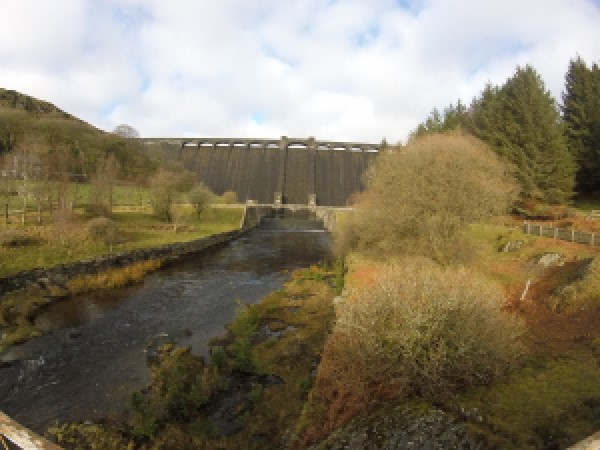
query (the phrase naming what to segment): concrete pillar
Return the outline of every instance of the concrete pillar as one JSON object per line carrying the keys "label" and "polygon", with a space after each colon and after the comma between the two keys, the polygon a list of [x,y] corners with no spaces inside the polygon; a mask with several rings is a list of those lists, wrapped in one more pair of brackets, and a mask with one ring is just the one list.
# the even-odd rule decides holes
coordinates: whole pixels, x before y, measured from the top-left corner
{"label": "concrete pillar", "polygon": [[317,171],[317,154],[315,138],[311,136],[308,139],[307,145],[310,158],[310,163],[308,168],[307,179],[307,188],[309,195],[309,200],[308,204],[312,207],[316,207],[317,201],[316,183]]}
{"label": "concrete pillar", "polygon": [[278,179],[278,192],[276,192],[276,198],[279,193],[280,200],[280,204],[285,202],[285,194],[284,190],[286,177],[287,163],[287,156],[289,140],[288,140],[287,136],[282,136],[279,143],[280,153],[280,157]]}

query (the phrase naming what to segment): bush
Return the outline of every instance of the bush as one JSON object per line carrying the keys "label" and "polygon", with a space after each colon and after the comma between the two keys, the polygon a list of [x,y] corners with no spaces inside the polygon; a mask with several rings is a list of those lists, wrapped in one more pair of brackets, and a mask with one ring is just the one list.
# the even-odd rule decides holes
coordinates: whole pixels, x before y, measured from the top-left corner
{"label": "bush", "polygon": [[225,191],[221,197],[223,203],[226,204],[233,204],[238,203],[238,199],[237,194],[233,191]]}
{"label": "bush", "polygon": [[233,321],[228,327],[234,338],[232,343],[226,348],[232,357],[232,367],[243,372],[252,373],[258,370],[258,365],[253,350],[252,339],[256,332],[259,322],[259,313],[257,305],[244,305],[240,304],[236,311],[236,315]]}
{"label": "bush", "polygon": [[153,437],[162,425],[170,421],[177,421],[186,422],[198,416],[200,408],[207,403],[216,392],[225,388],[226,384],[226,378],[220,374],[216,366],[205,366],[203,359],[190,354],[189,348],[183,347],[161,353],[159,365],[153,368],[152,383],[148,388],[133,394],[131,398],[131,406],[133,414],[132,421],[134,435]]}
{"label": "bush", "polygon": [[356,213],[351,219],[351,231],[345,227],[340,230],[347,247],[381,258],[402,254],[423,255],[444,263],[461,260],[465,251],[466,230],[469,224],[506,211],[517,193],[516,185],[508,174],[509,168],[481,141],[469,136],[458,134],[431,135],[411,141],[406,147],[391,149],[382,153],[367,174],[367,189],[356,207]]}
{"label": "bush", "polygon": [[85,212],[91,216],[96,217],[106,217],[111,215],[111,212],[107,206],[103,204],[99,203],[89,203],[84,206]]}
{"label": "bush", "polygon": [[24,232],[16,231],[5,231],[0,234],[0,246],[7,248],[21,247],[38,244],[38,239]]}
{"label": "bush", "polygon": [[328,345],[325,358],[342,364],[335,370],[342,383],[350,367],[354,367],[356,379],[351,382],[354,386],[377,386],[381,394],[389,386],[400,395],[416,394],[429,399],[455,392],[469,385],[487,383],[508,370],[518,361],[523,349],[518,341],[524,330],[521,322],[507,311],[503,290],[492,282],[464,268],[442,268],[425,259],[411,259],[396,265],[386,266],[377,273],[373,284],[353,291],[345,302],[338,306],[338,318],[333,337],[333,346]]}
{"label": "bush", "polygon": [[105,217],[97,217],[87,222],[86,227],[87,234],[93,241],[100,242],[107,244],[113,244],[118,242],[118,227],[113,221]]}

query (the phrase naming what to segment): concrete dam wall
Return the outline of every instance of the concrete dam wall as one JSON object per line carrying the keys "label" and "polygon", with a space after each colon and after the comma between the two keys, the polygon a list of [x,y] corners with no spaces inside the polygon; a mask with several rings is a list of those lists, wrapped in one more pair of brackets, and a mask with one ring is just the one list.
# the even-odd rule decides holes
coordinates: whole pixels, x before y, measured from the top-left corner
{"label": "concrete dam wall", "polygon": [[181,161],[186,168],[198,174],[198,178],[219,195],[228,190],[235,191],[240,201],[253,200],[262,204],[274,204],[276,195],[281,194],[281,203],[306,205],[313,201],[320,206],[345,206],[353,193],[364,190],[363,175],[369,165],[378,154],[379,145],[320,141],[312,139],[290,139],[283,137],[278,140],[202,139],[189,140],[173,139],[142,139],[143,143],[149,151],[160,151],[166,157]]}

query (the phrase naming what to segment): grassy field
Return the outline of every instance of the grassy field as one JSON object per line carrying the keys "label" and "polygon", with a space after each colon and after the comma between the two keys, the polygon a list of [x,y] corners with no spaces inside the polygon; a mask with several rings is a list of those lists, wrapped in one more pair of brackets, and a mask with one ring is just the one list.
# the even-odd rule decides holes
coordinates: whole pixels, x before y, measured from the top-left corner
{"label": "grassy field", "polygon": [[148,208],[133,212],[123,208],[116,207],[112,219],[118,227],[118,243],[110,245],[91,239],[86,230],[86,225],[91,218],[80,211],[67,219],[53,224],[49,222],[49,217],[44,218],[43,225],[29,224],[24,227],[17,223],[6,225],[0,223],[0,238],[16,233],[24,234],[32,239],[26,245],[12,247],[0,246],[0,278],[20,271],[40,267],[47,267],[116,252],[158,246],[175,242],[187,241],[238,228],[243,214],[243,208],[224,209],[208,208],[198,217],[191,213],[187,221],[179,225],[176,233],[173,225],[157,220]]}
{"label": "grassy field", "polygon": [[[113,199],[114,205],[148,205],[150,200],[150,190],[145,187],[130,185],[115,185],[113,189]],[[68,183],[67,194],[68,201],[76,206],[90,204],[93,200],[93,188],[91,184],[87,183],[76,183],[72,182]],[[10,211],[21,211],[23,208],[23,198],[16,193],[22,182],[12,181],[12,189],[15,194],[0,198],[0,204],[3,214],[6,203]],[[27,189],[32,192],[41,188],[49,192],[55,192],[59,189],[58,182],[48,182],[42,186],[37,182],[33,181],[27,183]],[[38,207],[33,199],[27,199],[27,211],[35,211]]]}

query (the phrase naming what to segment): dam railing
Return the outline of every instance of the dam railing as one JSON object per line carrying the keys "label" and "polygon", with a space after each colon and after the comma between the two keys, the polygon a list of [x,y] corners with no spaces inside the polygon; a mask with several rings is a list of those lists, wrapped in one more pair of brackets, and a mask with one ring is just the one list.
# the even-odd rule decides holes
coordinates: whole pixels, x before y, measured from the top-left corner
{"label": "dam railing", "polygon": [[61,450],[61,448],[35,433],[19,424],[4,413],[0,412],[0,450],[7,450],[19,449],[26,450]]}

